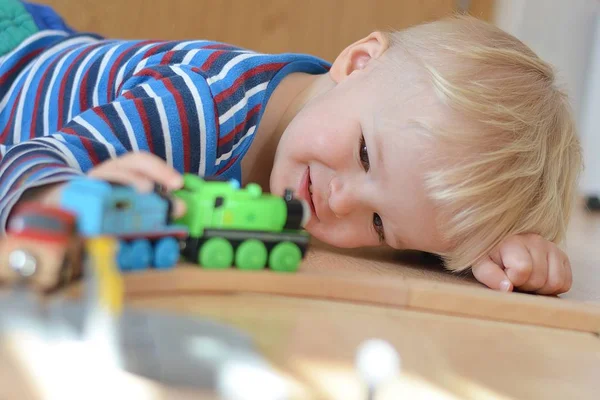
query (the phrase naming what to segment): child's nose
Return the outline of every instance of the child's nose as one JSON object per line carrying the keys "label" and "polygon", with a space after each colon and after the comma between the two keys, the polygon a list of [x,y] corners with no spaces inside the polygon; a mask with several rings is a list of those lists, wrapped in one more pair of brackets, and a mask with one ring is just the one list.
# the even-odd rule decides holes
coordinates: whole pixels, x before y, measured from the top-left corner
{"label": "child's nose", "polygon": [[329,197],[328,201],[331,211],[339,218],[344,217],[355,209],[357,205],[358,199],[355,185],[350,184],[337,177],[334,177],[329,184]]}

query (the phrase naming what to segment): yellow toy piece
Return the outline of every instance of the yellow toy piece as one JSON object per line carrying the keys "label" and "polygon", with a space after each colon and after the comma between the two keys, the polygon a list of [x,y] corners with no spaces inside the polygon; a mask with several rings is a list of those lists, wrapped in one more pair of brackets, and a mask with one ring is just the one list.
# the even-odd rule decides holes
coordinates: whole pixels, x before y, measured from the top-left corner
{"label": "yellow toy piece", "polygon": [[106,309],[112,314],[121,314],[123,307],[123,282],[122,277],[115,261],[119,245],[116,238],[104,237],[94,237],[86,239],[86,249],[95,277],[96,291],[97,289],[99,306]]}

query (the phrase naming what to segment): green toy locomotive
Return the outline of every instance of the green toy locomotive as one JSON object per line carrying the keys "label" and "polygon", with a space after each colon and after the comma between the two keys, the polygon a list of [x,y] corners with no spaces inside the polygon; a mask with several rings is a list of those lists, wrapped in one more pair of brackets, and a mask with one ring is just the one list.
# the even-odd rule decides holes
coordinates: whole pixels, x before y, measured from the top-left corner
{"label": "green toy locomotive", "polygon": [[279,271],[296,271],[306,252],[309,236],[302,228],[311,216],[310,206],[303,200],[293,197],[291,190],[287,190],[283,197],[264,193],[258,184],[250,183],[241,189],[236,180],[226,181],[210,180],[186,173],[184,177],[184,187],[173,194],[183,200],[187,207],[186,215],[173,222],[188,226],[189,234],[181,253],[186,259],[203,267],[216,269],[234,266],[240,269],[255,270],[267,267]]}

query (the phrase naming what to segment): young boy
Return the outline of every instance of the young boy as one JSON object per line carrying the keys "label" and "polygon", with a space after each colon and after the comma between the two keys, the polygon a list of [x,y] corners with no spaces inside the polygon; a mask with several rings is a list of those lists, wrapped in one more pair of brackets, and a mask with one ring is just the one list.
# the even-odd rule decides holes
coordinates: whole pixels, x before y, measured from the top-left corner
{"label": "young boy", "polygon": [[79,173],[133,185],[148,191],[156,182],[174,190],[182,185],[181,173],[216,175],[259,184],[279,195],[289,186],[310,203],[314,213],[306,228],[316,238],[339,247],[388,245],[398,249],[411,249],[440,254],[450,270],[460,271],[471,267],[476,278],[493,289],[556,294],[570,290],[572,269],[566,256],[557,246],[565,234],[581,162],[580,149],[566,97],[555,88],[553,70],[516,39],[486,23],[466,17],[448,19],[393,33],[375,32],[344,49],[332,64],[308,55],[290,54],[267,55],[209,41],[166,42],[106,40],[96,36],[72,33],[57,16],[39,18],[39,9],[14,1],[15,13],[32,28],[0,61],[0,226],[4,228],[15,204],[26,201],[55,202],[63,183]]}

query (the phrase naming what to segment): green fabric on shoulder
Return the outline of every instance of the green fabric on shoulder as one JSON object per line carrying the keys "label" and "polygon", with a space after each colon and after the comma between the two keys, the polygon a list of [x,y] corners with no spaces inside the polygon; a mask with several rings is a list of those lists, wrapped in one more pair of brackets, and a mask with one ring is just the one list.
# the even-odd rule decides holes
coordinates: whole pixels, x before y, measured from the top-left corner
{"label": "green fabric on shoulder", "polygon": [[27,38],[39,30],[32,17],[27,11],[24,5],[19,0],[0,0],[0,56],[7,54],[15,48]]}

